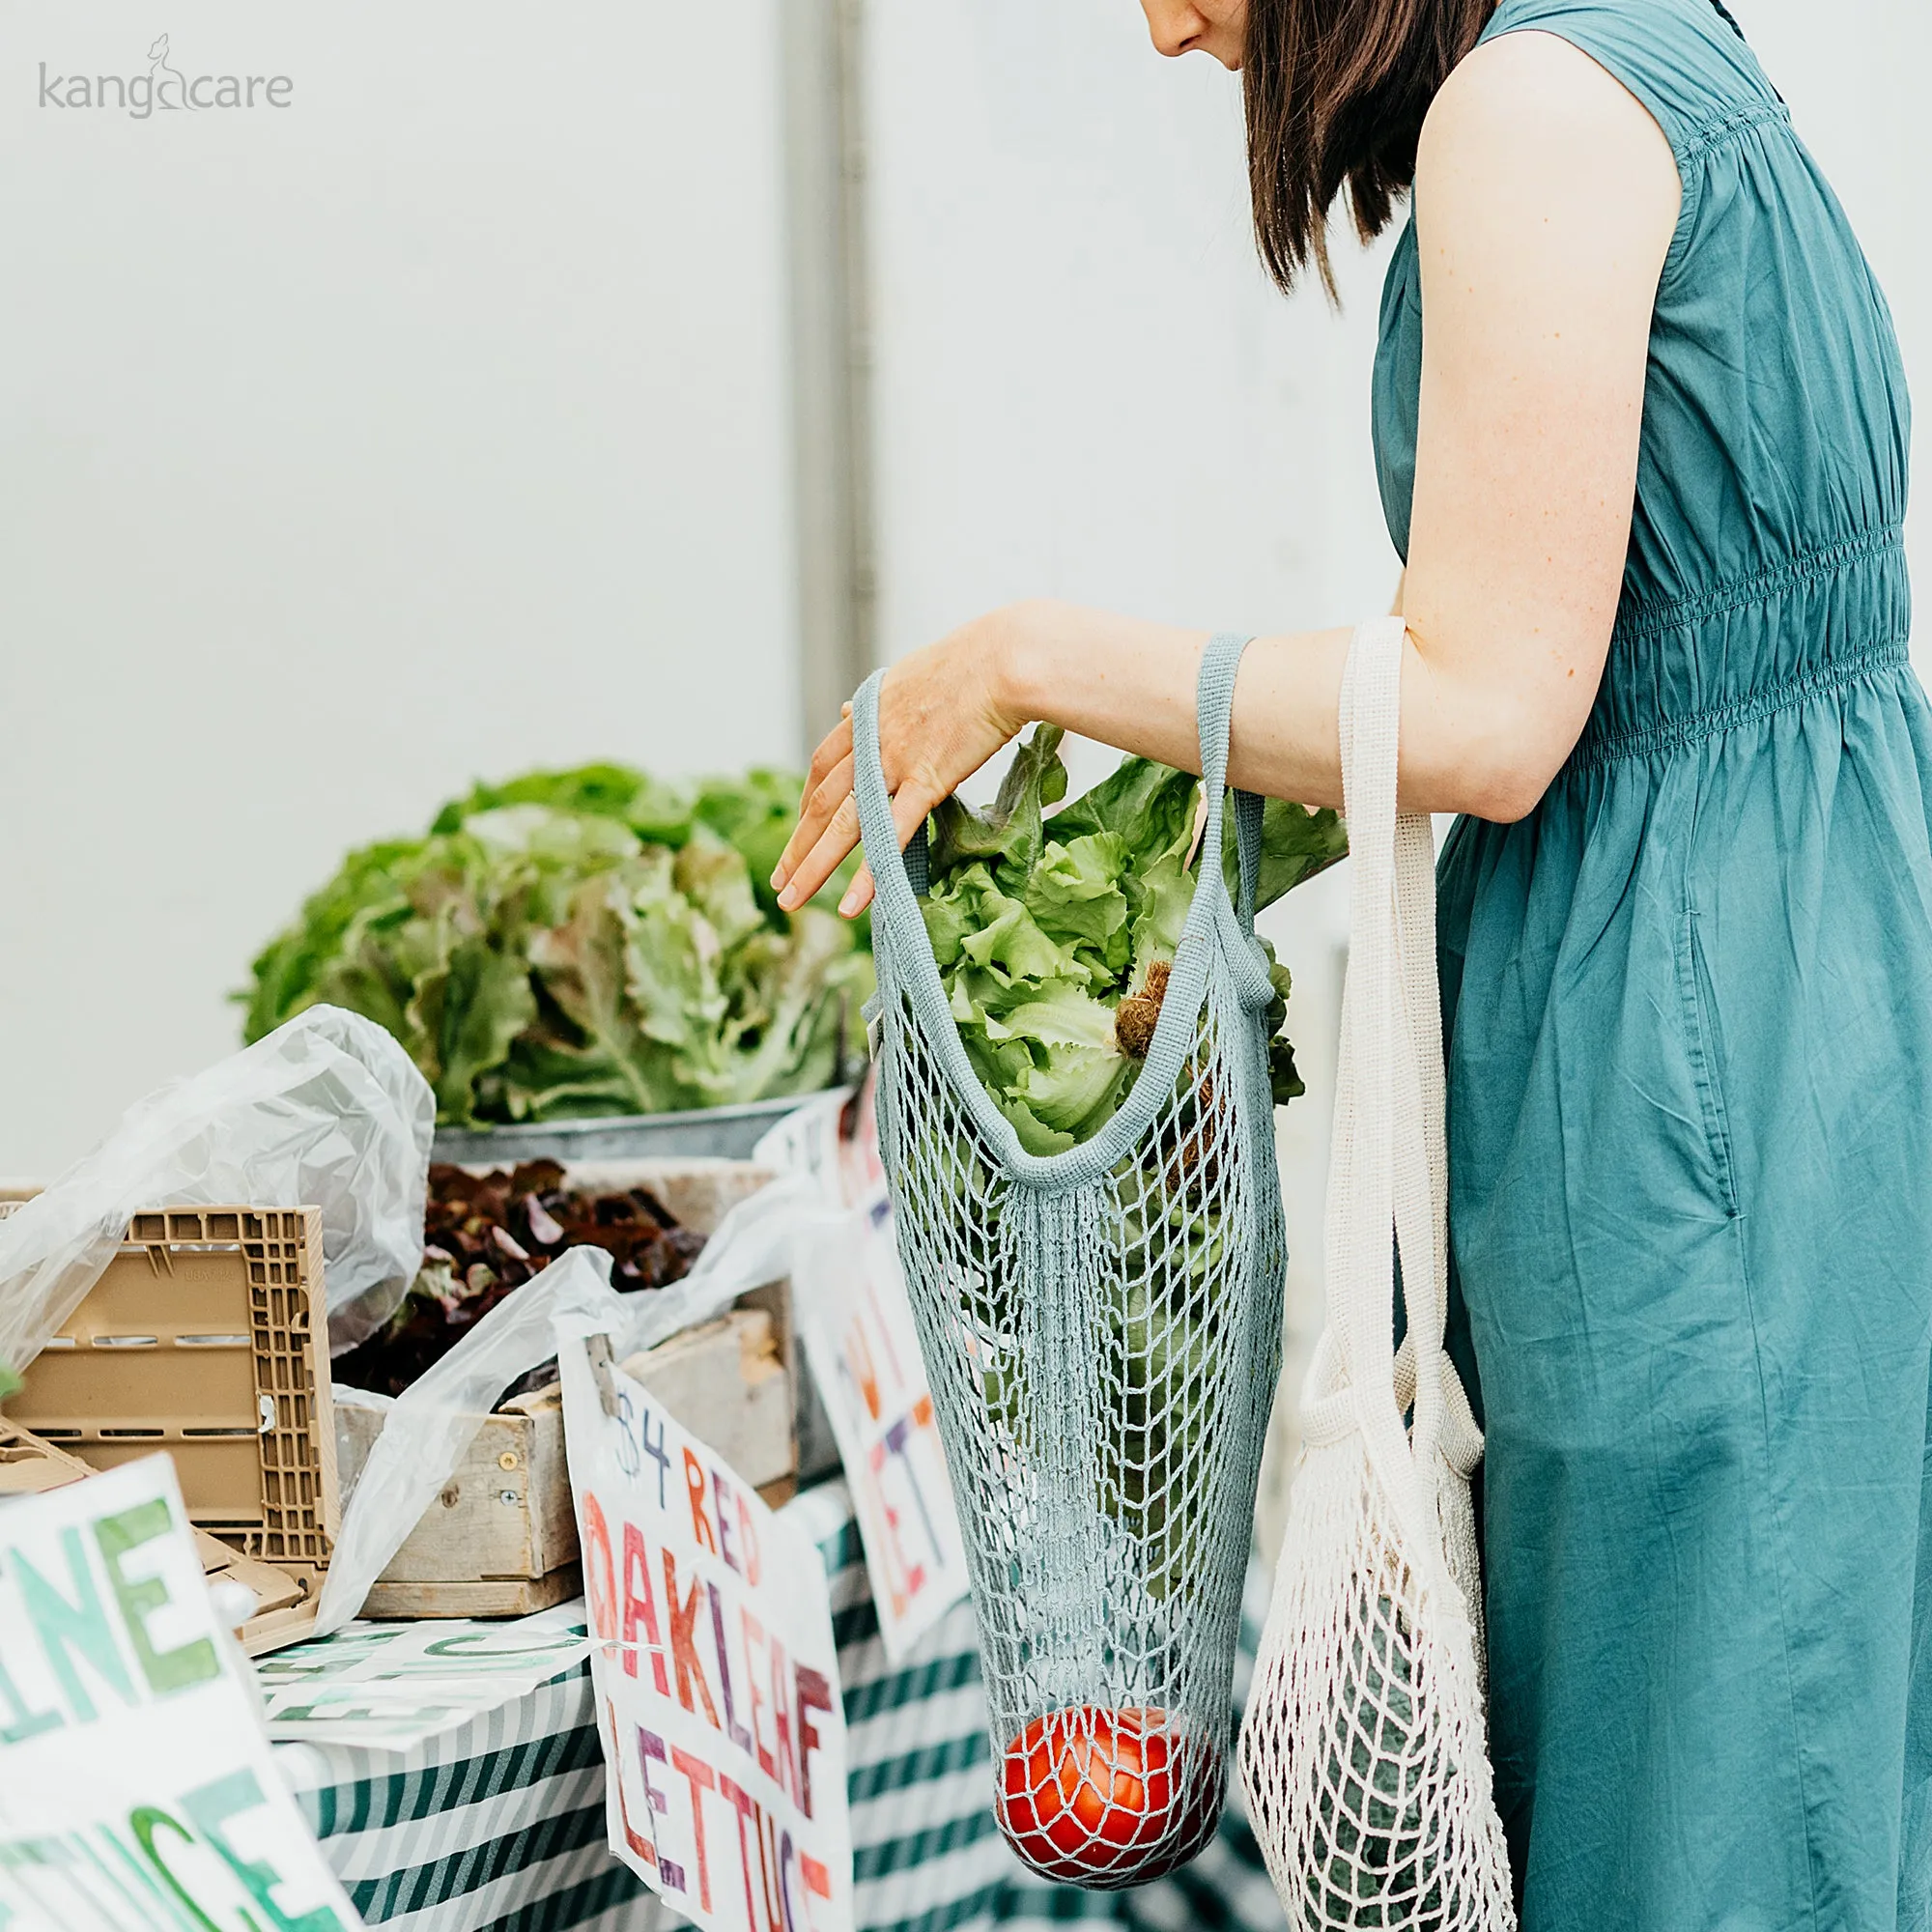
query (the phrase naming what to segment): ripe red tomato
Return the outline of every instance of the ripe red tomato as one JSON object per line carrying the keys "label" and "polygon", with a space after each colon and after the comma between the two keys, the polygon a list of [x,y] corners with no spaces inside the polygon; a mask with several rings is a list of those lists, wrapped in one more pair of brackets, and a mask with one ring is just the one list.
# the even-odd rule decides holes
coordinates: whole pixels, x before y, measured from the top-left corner
{"label": "ripe red tomato", "polygon": [[1174,1824],[1176,1793],[1171,1746],[1163,1711],[1130,1708],[1113,1712],[1085,1705],[1034,1719],[1006,1751],[1001,1776],[1001,1822],[1016,1850],[1037,1868],[1060,1876],[1101,1875],[1136,1864]]}

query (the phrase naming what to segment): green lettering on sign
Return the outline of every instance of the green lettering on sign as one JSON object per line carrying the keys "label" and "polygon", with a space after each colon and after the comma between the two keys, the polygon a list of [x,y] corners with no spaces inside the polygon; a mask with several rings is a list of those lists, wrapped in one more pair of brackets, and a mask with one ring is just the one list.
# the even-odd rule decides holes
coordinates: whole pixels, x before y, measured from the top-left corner
{"label": "green lettering on sign", "polygon": [[61,1537],[73,1594],[71,1601],[43,1576],[21,1551],[14,1554],[14,1570],[20,1594],[43,1648],[78,1721],[92,1721],[98,1714],[71,1652],[78,1651],[126,1704],[135,1703],[135,1693],[116,1640],[113,1624],[103,1607],[78,1529],[69,1525]]}
{"label": "green lettering on sign", "polygon": [[235,1851],[222,1828],[230,1818],[261,1805],[267,1801],[253,1771],[242,1767],[184,1795],[183,1805],[200,1832],[235,1873],[255,1902],[267,1913],[277,1932],[343,1932],[339,1916],[327,1904],[295,1919],[283,1912],[272,1893],[286,1880],[267,1861],[246,1860]]}
{"label": "green lettering on sign", "polygon": [[[143,1806],[129,1814],[129,1827],[144,1852],[179,1904],[185,1908],[192,1924],[209,1932],[223,1932],[209,1918],[173,1872],[155,1841],[158,1832],[164,1827],[185,1843],[193,1843],[192,1836],[185,1827],[158,1807]],[[252,1920],[247,1920],[249,1932],[259,1932]]]}
{"label": "green lettering on sign", "polygon": [[11,1720],[0,1724],[0,1744],[17,1744],[62,1724],[65,1720],[57,1709],[49,1709],[36,1712],[28,1708],[6,1665],[4,1656],[0,1654],[0,1706],[13,1714]]}
{"label": "green lettering on sign", "polygon": [[159,1577],[130,1578],[122,1572],[122,1562],[131,1551],[173,1528],[172,1514],[164,1498],[155,1497],[116,1516],[98,1520],[94,1531],[111,1584],[121,1607],[142,1671],[156,1697],[166,1695],[219,1676],[220,1664],[213,1643],[203,1636],[165,1653],[156,1651],[147,1630],[147,1619],[171,1601],[166,1584]]}
{"label": "green lettering on sign", "polygon": [[102,1823],[90,1828],[85,1839],[97,1869],[116,1893],[126,1913],[126,1922],[161,1932],[164,1927],[176,1932],[192,1932],[192,1921],[185,1918],[172,1889],[157,1877],[152,1865],[142,1860],[116,1824]]}
{"label": "green lettering on sign", "polygon": [[65,1719],[56,1708],[36,1712],[28,1707],[8,1668],[4,1650],[0,1648],[0,1713],[12,1712],[11,1720],[0,1723],[0,1745],[16,1744],[63,1724]]}

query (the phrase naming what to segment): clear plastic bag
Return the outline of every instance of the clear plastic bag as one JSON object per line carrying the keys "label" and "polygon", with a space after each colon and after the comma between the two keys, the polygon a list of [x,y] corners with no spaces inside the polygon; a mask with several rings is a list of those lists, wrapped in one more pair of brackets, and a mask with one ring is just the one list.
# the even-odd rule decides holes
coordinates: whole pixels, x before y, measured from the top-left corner
{"label": "clear plastic bag", "polygon": [[620,1294],[610,1288],[611,1257],[598,1247],[575,1247],[494,1307],[462,1341],[393,1402],[349,1501],[320,1603],[317,1633],[324,1635],[356,1615],[370,1590],[446,1482],[486,1416],[512,1381],[555,1354],[561,1336],[609,1335],[616,1358],[652,1347],[725,1310],[740,1294],[788,1274],[798,1233],[830,1218],[814,1184],[800,1175],[773,1181],[730,1210],[709,1237],[690,1274],[667,1288]]}
{"label": "clear plastic bag", "polygon": [[380,1025],[338,1009],[320,1005],[202,1073],[162,1087],[130,1107],[113,1133],[0,1226],[0,1359],[17,1369],[30,1363],[104,1271],[136,1210],[171,1205],[318,1206],[323,1210],[329,1346],[336,1354],[363,1340],[392,1315],[420,1264],[427,1178],[435,1112],[434,1094],[402,1046]]}

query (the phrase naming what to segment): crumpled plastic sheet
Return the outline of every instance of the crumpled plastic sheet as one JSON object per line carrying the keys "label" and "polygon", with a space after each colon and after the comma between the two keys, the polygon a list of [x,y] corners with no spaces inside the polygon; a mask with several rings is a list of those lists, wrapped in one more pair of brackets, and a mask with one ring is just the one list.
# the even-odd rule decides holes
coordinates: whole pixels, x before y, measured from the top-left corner
{"label": "crumpled plastic sheet", "polygon": [[0,1360],[18,1370],[32,1361],[92,1288],[118,1250],[134,1212],[161,1207],[233,1205],[323,1209],[329,1348],[336,1354],[366,1338],[393,1314],[419,1266],[436,1100],[426,1081],[395,1038],[372,1020],[320,1005],[302,1012],[259,1041],[192,1077],[169,1083],[131,1106],[111,1135],[0,1225]]}
{"label": "crumpled plastic sheet", "polygon": [[795,1240],[828,1216],[818,1185],[803,1175],[784,1175],[733,1208],[711,1235],[688,1276],[665,1288],[620,1294],[610,1287],[611,1257],[597,1247],[574,1247],[492,1309],[461,1342],[393,1401],[346,1509],[319,1606],[317,1635],[337,1630],[358,1613],[366,1596],[451,1475],[489,1412],[514,1379],[554,1356],[562,1341],[606,1334],[618,1360],[724,1313],[740,1294],[787,1275]]}

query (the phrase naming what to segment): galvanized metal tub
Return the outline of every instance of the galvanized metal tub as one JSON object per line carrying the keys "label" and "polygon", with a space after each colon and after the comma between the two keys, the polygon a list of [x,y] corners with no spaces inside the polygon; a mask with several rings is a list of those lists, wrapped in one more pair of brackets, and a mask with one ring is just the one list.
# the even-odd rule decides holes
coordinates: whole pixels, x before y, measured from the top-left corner
{"label": "galvanized metal tub", "polygon": [[548,1158],[568,1162],[704,1156],[748,1160],[765,1132],[786,1115],[816,1095],[801,1094],[717,1108],[476,1129],[438,1129],[432,1154],[436,1160],[471,1166]]}

